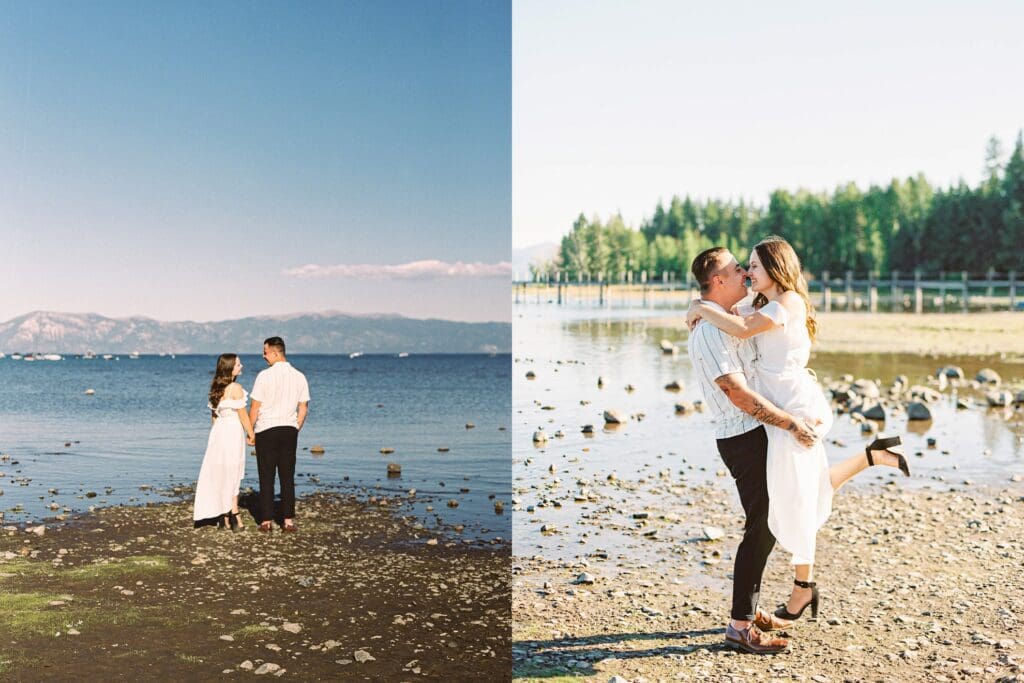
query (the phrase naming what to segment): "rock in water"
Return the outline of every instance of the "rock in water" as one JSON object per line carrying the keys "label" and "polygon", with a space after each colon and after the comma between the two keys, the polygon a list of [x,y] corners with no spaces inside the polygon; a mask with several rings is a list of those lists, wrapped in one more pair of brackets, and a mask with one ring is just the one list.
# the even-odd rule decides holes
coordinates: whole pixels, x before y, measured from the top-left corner
{"label": "rock in water", "polygon": [[603,415],[606,424],[621,424],[626,422],[626,418],[622,414],[622,413],[614,409],[609,409],[604,411]]}
{"label": "rock in water", "polygon": [[675,353],[678,349],[671,341],[663,338],[660,342],[660,347],[663,353],[670,354]]}
{"label": "rock in water", "polygon": [[880,394],[878,386],[872,381],[865,379],[858,379],[852,383],[851,390],[855,393],[866,398],[878,398]]}
{"label": "rock in water", "polygon": [[1011,405],[1014,401],[1014,397],[1012,393],[1008,391],[993,391],[986,392],[985,397],[990,407],[1005,407]]}
{"label": "rock in water", "polygon": [[936,372],[936,376],[940,375],[944,375],[948,378],[961,380],[965,378],[965,374],[962,368],[958,366],[946,366],[941,368]]}
{"label": "rock in water", "polygon": [[693,403],[686,401],[675,404],[675,413],[678,415],[685,415],[695,411],[695,406]]}
{"label": "rock in water", "polygon": [[533,443],[538,444],[546,443],[549,439],[543,429],[539,429],[534,432],[532,437]]}
{"label": "rock in water", "polygon": [[382,454],[388,454],[393,453],[395,449],[390,447],[382,447],[379,452]]}
{"label": "rock in water", "polygon": [[724,530],[720,528],[713,526],[704,526],[703,531],[705,538],[712,541],[720,539],[724,536]]}
{"label": "rock in water", "polygon": [[1001,382],[1001,377],[997,372],[989,368],[982,368],[977,374],[975,380],[980,383],[994,386],[998,386]]}
{"label": "rock in water", "polygon": [[536,378],[536,374],[532,371],[528,371],[526,374],[526,379],[531,380],[535,379]]}
{"label": "rock in water", "polygon": [[887,418],[885,412],[882,406],[878,403],[873,403],[861,408],[861,412],[866,419],[883,421]]}
{"label": "rock in water", "polygon": [[598,388],[603,388],[604,384],[604,380],[603,377],[599,376],[597,380],[597,384]]}
{"label": "rock in water", "polygon": [[400,464],[396,463],[387,463],[387,474],[400,474],[402,469]]}
{"label": "rock in water", "polygon": [[326,451],[322,445],[316,445],[310,448],[310,453],[315,454],[322,454]]}
{"label": "rock in water", "polygon": [[589,424],[583,425],[581,432],[587,434],[593,434],[594,430],[593,425]]}
{"label": "rock in water", "polygon": [[682,391],[683,387],[682,381],[678,380],[673,380],[673,381],[665,385],[665,389],[669,391],[677,392]]}
{"label": "rock in water", "polygon": [[917,421],[933,419],[930,409],[924,403],[918,402],[912,402],[907,405],[906,411],[908,420]]}

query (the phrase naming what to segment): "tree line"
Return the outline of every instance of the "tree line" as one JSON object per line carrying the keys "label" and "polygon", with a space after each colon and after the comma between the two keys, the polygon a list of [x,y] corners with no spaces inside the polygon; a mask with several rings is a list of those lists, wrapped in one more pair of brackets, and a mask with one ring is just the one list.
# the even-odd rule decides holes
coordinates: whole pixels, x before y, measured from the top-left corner
{"label": "tree line", "polygon": [[948,188],[934,188],[922,174],[863,191],[852,182],[841,185],[830,193],[780,189],[771,193],[767,206],[758,206],[747,202],[674,196],[667,207],[659,201],[652,215],[637,228],[627,226],[619,214],[605,220],[579,215],[552,261],[530,267],[535,278],[542,279],[561,271],[563,279],[603,278],[612,282],[631,270],[637,279],[646,270],[649,278],[660,279],[663,273],[685,274],[693,258],[704,249],[717,245],[725,246],[742,258],[760,238],[774,233],[788,239],[800,256],[805,269],[819,278],[824,271],[837,275],[849,270],[859,272],[966,271],[980,274],[989,270],[1024,272],[1024,148],[1020,133],[1006,162],[999,139],[991,138],[986,149],[984,178],[974,189],[962,181]]}

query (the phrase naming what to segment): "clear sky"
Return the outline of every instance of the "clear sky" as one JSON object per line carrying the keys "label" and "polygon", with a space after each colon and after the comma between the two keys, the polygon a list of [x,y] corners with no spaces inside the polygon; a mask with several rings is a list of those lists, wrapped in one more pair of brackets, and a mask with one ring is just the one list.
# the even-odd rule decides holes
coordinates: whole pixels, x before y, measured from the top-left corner
{"label": "clear sky", "polygon": [[502,2],[408,0],[403,2],[0,2],[0,305],[0,322],[36,309],[124,316],[139,314],[163,320],[209,320],[310,311],[382,312],[463,320],[509,320],[511,204],[511,7]]}
{"label": "clear sky", "polygon": [[848,180],[866,186],[923,172],[933,184],[978,183],[988,138],[995,133],[1008,151],[1024,121],[1024,88],[1020,87],[1024,50],[1024,2],[709,2],[578,0],[552,3],[541,0],[516,0],[513,7],[513,247],[559,240],[579,214],[608,216],[619,210],[634,227],[672,194],[750,200],[765,206],[773,188],[829,190]]}

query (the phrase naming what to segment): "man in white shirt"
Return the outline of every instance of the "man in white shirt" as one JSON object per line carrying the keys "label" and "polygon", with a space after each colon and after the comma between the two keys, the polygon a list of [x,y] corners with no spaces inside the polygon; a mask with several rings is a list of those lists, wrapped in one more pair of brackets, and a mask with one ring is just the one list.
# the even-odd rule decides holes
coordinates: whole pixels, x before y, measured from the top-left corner
{"label": "man in white shirt", "polygon": [[[717,449],[735,481],[746,517],[743,537],[735,557],[732,606],[725,637],[728,643],[745,651],[760,654],[773,654],[787,649],[789,641],[762,632],[789,625],[757,607],[762,573],[776,540],[768,527],[768,494],[766,480],[767,435],[761,422],[787,429],[802,443],[809,447],[817,439],[814,431],[803,421],[778,408],[747,385],[745,369],[756,353],[751,341],[730,336],[707,322],[700,322],[690,335],[688,345],[690,358],[707,403],[715,417]],[[746,272],[726,248],[716,247],[703,252],[692,262],[691,271],[701,287],[701,300],[728,311],[747,295]]]}
{"label": "man in white shirt", "polygon": [[260,523],[258,530],[269,533],[272,529],[275,474],[280,478],[283,532],[295,532],[295,494],[294,479],[298,433],[306,420],[310,397],[306,378],[287,361],[284,342],[279,336],[265,339],[263,356],[270,367],[260,372],[256,379],[251,395],[250,419],[254,427],[260,490]]}

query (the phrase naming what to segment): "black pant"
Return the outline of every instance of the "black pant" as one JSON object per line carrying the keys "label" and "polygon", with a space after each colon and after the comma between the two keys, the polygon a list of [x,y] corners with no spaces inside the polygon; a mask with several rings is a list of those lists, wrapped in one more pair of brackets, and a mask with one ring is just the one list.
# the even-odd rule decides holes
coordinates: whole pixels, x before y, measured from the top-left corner
{"label": "black pant", "polygon": [[735,481],[746,518],[743,537],[735,556],[731,618],[738,620],[753,620],[759,596],[761,579],[768,557],[776,541],[768,526],[768,506],[769,502],[766,479],[767,434],[763,426],[740,435],[716,441],[719,453]]}
{"label": "black pant", "polygon": [[294,427],[282,426],[272,428],[256,433],[256,448],[260,490],[260,522],[268,521],[274,518],[274,497],[275,471],[280,480],[282,513],[284,518],[295,518],[295,498],[294,475],[295,471],[298,430]]}

